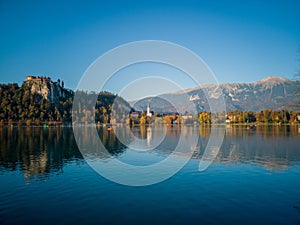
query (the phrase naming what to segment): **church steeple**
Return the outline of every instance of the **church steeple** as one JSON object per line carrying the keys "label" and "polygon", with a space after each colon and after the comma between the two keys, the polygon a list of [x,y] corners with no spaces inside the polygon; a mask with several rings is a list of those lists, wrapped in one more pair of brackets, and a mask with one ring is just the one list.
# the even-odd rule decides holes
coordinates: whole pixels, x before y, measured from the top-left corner
{"label": "church steeple", "polygon": [[146,113],[147,117],[151,117],[152,115],[151,111],[150,110],[150,104],[148,104],[147,109],[147,115]]}

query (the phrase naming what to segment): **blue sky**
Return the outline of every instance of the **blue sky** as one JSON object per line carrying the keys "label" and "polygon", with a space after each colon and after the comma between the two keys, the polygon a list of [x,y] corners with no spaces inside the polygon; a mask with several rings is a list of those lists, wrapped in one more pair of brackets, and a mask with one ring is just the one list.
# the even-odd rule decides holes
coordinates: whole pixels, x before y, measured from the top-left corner
{"label": "blue sky", "polygon": [[[109,50],[125,43],[142,40],[161,40],[173,42],[188,48],[197,54],[205,61],[215,74],[217,79],[220,83],[229,82],[253,82],[271,75],[292,78],[300,68],[297,53],[300,43],[300,1],[162,1],[37,1],[24,1],[2,0],[0,4],[0,27],[1,31],[0,40],[0,83],[16,82],[20,84],[28,74],[51,76],[55,81],[58,77],[64,80],[66,87],[74,89],[84,72],[93,61]],[[191,83],[182,79],[182,86],[186,88],[191,87]],[[124,82],[121,77],[120,83]]]}

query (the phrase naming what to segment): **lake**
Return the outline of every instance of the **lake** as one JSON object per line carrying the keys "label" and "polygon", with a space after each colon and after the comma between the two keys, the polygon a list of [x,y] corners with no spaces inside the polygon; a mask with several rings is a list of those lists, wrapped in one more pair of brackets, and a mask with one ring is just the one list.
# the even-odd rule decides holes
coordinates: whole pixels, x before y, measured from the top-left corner
{"label": "lake", "polygon": [[[223,126],[215,129],[224,129],[225,134],[221,149],[217,152],[212,163],[204,171],[199,171],[199,165],[213,129],[206,126],[181,128],[177,127],[121,127],[115,132],[106,128],[84,127],[77,128],[82,132],[75,135],[71,127],[51,127],[47,128],[31,127],[14,128],[8,127],[0,128],[0,224],[300,224],[300,126],[258,126],[253,130],[248,130],[243,126]],[[188,155],[191,159],[186,161],[178,172],[168,178],[152,185],[142,185],[130,186],[114,182],[100,175],[95,166],[104,167],[124,182],[136,182],[140,180],[133,180],[130,171],[119,171],[115,168],[108,167],[110,161],[115,160],[141,168],[162,162],[171,155],[182,139],[182,149],[187,151],[176,154],[175,162],[181,163]],[[76,141],[84,141],[94,147],[94,137],[91,130],[96,130],[107,152],[92,151],[81,146],[79,151]],[[145,182],[151,177],[155,178],[164,174],[164,166],[162,170],[145,171]]]}

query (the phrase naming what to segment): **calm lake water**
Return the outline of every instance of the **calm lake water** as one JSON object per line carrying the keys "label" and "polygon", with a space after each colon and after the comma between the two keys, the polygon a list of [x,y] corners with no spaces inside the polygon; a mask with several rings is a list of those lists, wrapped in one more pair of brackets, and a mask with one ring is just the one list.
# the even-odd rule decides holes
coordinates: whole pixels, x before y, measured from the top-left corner
{"label": "calm lake water", "polygon": [[[185,134],[188,139],[192,134],[200,137],[197,144],[199,150],[178,173],[166,180],[154,185],[135,187],[118,184],[105,179],[92,169],[83,157],[76,144],[72,128],[0,128],[0,224],[300,224],[300,126],[260,126],[250,131],[241,126],[239,127],[226,127],[224,140],[220,151],[211,165],[203,172],[198,171],[199,163],[211,131],[210,127],[189,127]],[[105,163],[105,156],[138,166],[149,165],[160,161],[169,156],[182,133],[178,127],[159,128],[135,127],[133,131],[134,135],[149,144],[157,137],[163,137],[162,143],[154,149],[145,152],[129,149],[127,144],[118,140],[114,132],[99,128],[99,136],[110,154],[106,155],[89,154],[89,159],[95,160],[99,163]],[[82,138],[90,138],[86,132]],[[129,130],[124,129],[123,136]]]}

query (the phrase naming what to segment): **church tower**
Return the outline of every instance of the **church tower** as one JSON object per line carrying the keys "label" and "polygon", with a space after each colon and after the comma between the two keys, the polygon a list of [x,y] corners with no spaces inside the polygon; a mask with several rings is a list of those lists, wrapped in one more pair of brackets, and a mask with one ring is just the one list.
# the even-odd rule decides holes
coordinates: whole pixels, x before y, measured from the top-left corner
{"label": "church tower", "polygon": [[150,110],[150,104],[148,104],[147,109],[147,115],[146,113],[147,117],[151,117],[152,115],[151,111]]}

